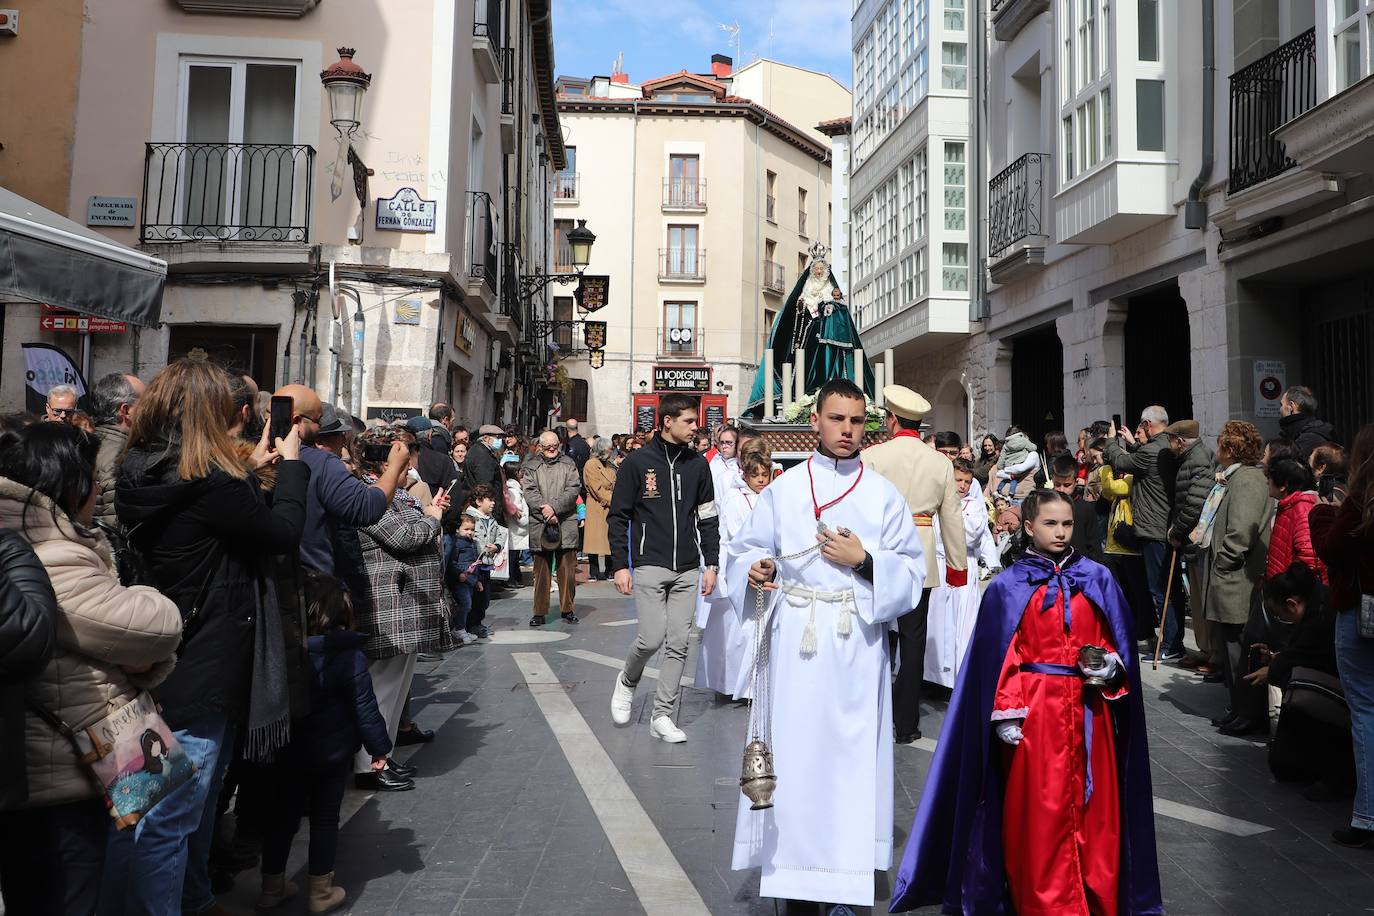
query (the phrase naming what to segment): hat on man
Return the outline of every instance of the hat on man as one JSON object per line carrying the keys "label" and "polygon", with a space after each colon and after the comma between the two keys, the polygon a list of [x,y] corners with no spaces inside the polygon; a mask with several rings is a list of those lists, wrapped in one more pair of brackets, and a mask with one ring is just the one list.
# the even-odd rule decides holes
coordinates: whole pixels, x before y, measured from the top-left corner
{"label": "hat on man", "polygon": [[884,387],[883,394],[886,409],[893,414],[901,418],[916,421],[922,420],[933,408],[928,401],[915,391],[905,386],[893,384]]}
{"label": "hat on man", "polygon": [[1164,428],[1163,432],[1170,436],[1174,436],[1185,439],[1197,439],[1200,435],[1200,424],[1195,420],[1188,419],[1176,421]]}
{"label": "hat on man", "polygon": [[418,433],[430,430],[434,425],[431,420],[425,417],[417,415],[409,418],[406,422],[405,426],[414,432]]}
{"label": "hat on man", "polygon": [[344,416],[334,405],[323,401],[320,420],[316,436],[338,434],[343,432],[352,425],[344,420]]}
{"label": "hat on man", "polygon": [[505,432],[501,427],[494,424],[483,424],[478,431],[478,437],[492,436],[505,437]]}

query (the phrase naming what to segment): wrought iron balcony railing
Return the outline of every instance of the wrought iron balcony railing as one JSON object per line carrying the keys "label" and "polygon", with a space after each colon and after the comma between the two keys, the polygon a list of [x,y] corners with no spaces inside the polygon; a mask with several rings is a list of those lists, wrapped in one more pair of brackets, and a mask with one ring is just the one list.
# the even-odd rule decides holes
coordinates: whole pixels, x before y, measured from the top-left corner
{"label": "wrought iron balcony railing", "polygon": [[501,54],[502,66],[501,85],[502,89],[500,114],[505,115],[514,115],[514,80],[515,76],[514,53],[514,47],[504,47]]}
{"label": "wrought iron balcony railing", "polygon": [[763,263],[763,287],[766,291],[781,293],[785,286],[785,271],[783,265],[766,259]]}
{"label": "wrought iron balcony railing", "polygon": [[705,265],[706,253],[704,249],[679,248],[659,249],[658,274],[660,280],[700,281],[705,280]]}
{"label": "wrought iron balcony railing", "polygon": [[554,199],[564,201],[575,201],[579,199],[580,179],[579,173],[558,172],[554,177]]}
{"label": "wrought iron balcony railing", "polygon": [[495,49],[499,49],[500,45],[501,17],[501,0],[474,0],[474,18],[473,33],[474,37],[485,37],[489,39]]}
{"label": "wrought iron balcony railing", "polygon": [[314,148],[302,145],[151,142],[146,143],[141,242],[309,242],[312,195]]}
{"label": "wrought iron balcony railing", "polygon": [[468,276],[473,279],[481,279],[493,294],[497,293],[498,261],[497,242],[494,236],[493,216],[495,212],[493,201],[489,193],[481,191],[468,191],[468,205],[466,215],[467,261]]}
{"label": "wrought iron balcony railing", "polygon": [[1317,97],[1317,75],[1315,29],[1310,29],[1230,76],[1230,155],[1228,192],[1234,193],[1276,176],[1297,164],[1287,156],[1283,144],[1271,137],[1274,130],[1315,106]]}
{"label": "wrought iron balcony railing", "polygon": [[663,200],[662,204],[663,208],[690,210],[704,210],[706,206],[706,184],[705,179],[665,178],[663,185]]}
{"label": "wrought iron balcony railing", "polygon": [[699,358],[704,356],[704,332],[697,327],[661,327],[659,331],[659,339],[658,356],[668,358]]}
{"label": "wrought iron balcony railing", "polygon": [[989,181],[989,249],[994,254],[1002,252],[1021,239],[1045,234],[1043,227],[1046,173],[1050,155],[1042,153],[1026,153]]}

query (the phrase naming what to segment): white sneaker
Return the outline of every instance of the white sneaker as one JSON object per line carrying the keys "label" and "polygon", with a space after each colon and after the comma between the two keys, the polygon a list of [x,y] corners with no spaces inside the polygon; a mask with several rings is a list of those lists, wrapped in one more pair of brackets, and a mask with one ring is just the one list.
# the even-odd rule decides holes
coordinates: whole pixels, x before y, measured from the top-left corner
{"label": "white sneaker", "polygon": [[686,734],[676,726],[669,716],[664,715],[652,719],[650,727],[651,737],[655,737],[667,743],[684,743],[687,739]]}
{"label": "white sneaker", "polygon": [[627,725],[630,721],[634,690],[624,682],[622,674],[617,674],[615,685],[611,701],[611,716],[614,724],[621,726]]}
{"label": "white sneaker", "polygon": [[478,637],[466,631],[461,631],[460,638],[463,645],[469,645],[478,642]]}

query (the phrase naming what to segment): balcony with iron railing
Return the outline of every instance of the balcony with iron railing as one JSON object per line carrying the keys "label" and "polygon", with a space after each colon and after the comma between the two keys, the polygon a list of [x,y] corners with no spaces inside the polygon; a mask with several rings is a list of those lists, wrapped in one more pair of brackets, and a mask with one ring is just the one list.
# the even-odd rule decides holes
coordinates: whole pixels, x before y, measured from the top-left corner
{"label": "balcony with iron railing", "polygon": [[483,191],[467,191],[466,227],[467,253],[466,275],[469,295],[483,298],[490,311],[497,301],[498,271],[498,241],[495,237],[493,221],[494,205],[491,195]]}
{"label": "balcony with iron railing", "polygon": [[147,243],[211,241],[221,243],[250,242],[277,242],[305,244],[309,242],[315,149],[304,145],[150,142],[146,144],[140,241]]}
{"label": "balcony with iron railing", "polygon": [[700,359],[704,357],[704,332],[695,327],[661,327],[658,333],[658,357],[663,358],[675,358]]}
{"label": "balcony with iron railing", "polygon": [[663,182],[663,192],[662,209],[667,210],[694,211],[704,211],[706,207],[706,183],[705,179],[665,178]]}
{"label": "balcony with iron railing", "polygon": [[705,264],[706,253],[704,249],[678,248],[659,249],[658,256],[658,279],[664,282],[689,282],[698,283],[706,281]]}
{"label": "balcony with iron railing", "polygon": [[488,83],[495,84],[500,80],[504,62],[502,50],[501,14],[502,8],[501,0],[473,0],[473,9],[472,50],[483,79]]}
{"label": "balcony with iron railing", "polygon": [[785,290],[785,270],[783,265],[773,261],[763,260],[763,288],[765,292],[780,294]]}
{"label": "balcony with iron railing", "polygon": [[554,175],[553,190],[553,199],[555,204],[564,203],[575,203],[579,201],[580,178],[579,173],[559,172]]}
{"label": "balcony with iron railing", "polygon": [[1273,137],[1274,131],[1316,105],[1318,88],[1315,29],[1310,29],[1230,76],[1230,147],[1228,192],[1234,194],[1281,174],[1297,164],[1286,154],[1285,146]]}
{"label": "balcony with iron railing", "polygon": [[1008,166],[989,181],[989,250],[995,256],[1008,249],[1015,243],[1032,236],[1044,236],[1044,210],[1046,166],[1051,156],[1043,153],[1027,153]]}

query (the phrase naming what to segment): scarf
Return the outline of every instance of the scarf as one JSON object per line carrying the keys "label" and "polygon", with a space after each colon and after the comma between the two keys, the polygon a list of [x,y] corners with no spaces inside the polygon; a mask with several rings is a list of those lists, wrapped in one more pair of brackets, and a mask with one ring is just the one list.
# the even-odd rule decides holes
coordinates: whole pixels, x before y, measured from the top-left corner
{"label": "scarf", "polygon": [[257,576],[260,586],[257,595],[251,688],[244,752],[248,759],[262,762],[269,761],[274,752],[285,745],[290,737],[290,698],[280,605],[277,597],[276,580],[268,560],[264,559],[258,565]]}
{"label": "scarf", "polygon": [[1225,489],[1230,476],[1243,465],[1234,463],[1216,475],[1216,482],[1208,496],[1204,502],[1198,524],[1190,534],[1189,539],[1191,543],[1205,550],[1209,548],[1212,538],[1216,515],[1225,493]]}

